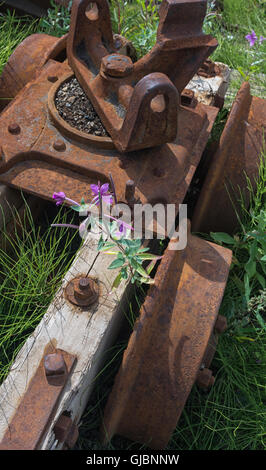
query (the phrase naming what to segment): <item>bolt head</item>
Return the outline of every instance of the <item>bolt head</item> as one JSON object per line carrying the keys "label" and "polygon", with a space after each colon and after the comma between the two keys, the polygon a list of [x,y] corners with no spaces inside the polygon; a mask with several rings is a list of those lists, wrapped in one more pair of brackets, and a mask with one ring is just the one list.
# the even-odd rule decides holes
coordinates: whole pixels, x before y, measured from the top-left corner
{"label": "bolt head", "polygon": [[66,145],[64,141],[59,139],[57,140],[53,143],[54,150],[55,149],[57,151],[61,152],[65,150],[66,149]]}
{"label": "bolt head", "polygon": [[65,375],[66,371],[66,365],[62,354],[60,353],[53,353],[46,355],[44,358],[44,365],[46,376],[49,377],[60,376]]}
{"label": "bolt head", "polygon": [[96,302],[99,296],[99,288],[96,280],[90,277],[84,276],[82,277],[78,277],[70,281],[66,287],[65,293],[68,300],[75,305],[81,306],[82,307],[89,306]]}
{"label": "bolt head", "polygon": [[112,54],[107,56],[103,57],[101,64],[101,70],[104,74],[115,78],[119,78],[127,76],[131,74],[133,70],[133,63],[130,57],[119,54]]}
{"label": "bolt head", "polygon": [[16,123],[11,123],[10,125],[9,123],[8,129],[9,133],[11,133],[13,135],[18,135],[21,131],[21,130],[20,126]]}

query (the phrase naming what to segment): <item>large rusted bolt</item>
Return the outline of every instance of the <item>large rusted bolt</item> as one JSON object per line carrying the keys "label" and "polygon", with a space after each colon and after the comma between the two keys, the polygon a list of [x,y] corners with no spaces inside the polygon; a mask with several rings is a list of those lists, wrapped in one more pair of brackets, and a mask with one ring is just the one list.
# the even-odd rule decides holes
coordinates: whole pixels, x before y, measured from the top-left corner
{"label": "large rusted bolt", "polygon": [[96,302],[99,296],[99,288],[97,280],[91,277],[85,276],[81,276],[71,280],[67,285],[65,289],[65,294],[68,300],[75,305],[81,306],[89,306]]}
{"label": "large rusted bolt", "polygon": [[195,95],[193,90],[188,89],[184,89],[181,94],[181,105],[185,106],[189,106],[191,105]]}
{"label": "large rusted bolt", "polygon": [[128,202],[133,202],[135,198],[135,182],[132,180],[128,180],[126,183],[125,194],[125,198],[127,201]]}
{"label": "large rusted bolt", "polygon": [[215,377],[213,375],[211,370],[206,368],[203,369],[199,371],[197,376],[196,383],[200,389],[208,389],[212,387],[215,381]]}
{"label": "large rusted bolt", "polygon": [[214,328],[214,331],[219,334],[220,334],[224,333],[227,329],[227,318],[222,315],[218,315]]}
{"label": "large rusted bolt", "polygon": [[133,63],[130,57],[118,54],[113,54],[103,57],[101,64],[101,72],[102,72],[106,75],[117,78],[128,76],[133,70]]}
{"label": "large rusted bolt", "polygon": [[94,298],[96,294],[95,283],[96,282],[92,279],[87,277],[84,277],[79,280],[78,284],[75,284],[74,289],[74,294],[76,298],[83,300],[88,300]]}
{"label": "large rusted bolt", "polygon": [[47,377],[56,377],[65,375],[67,371],[66,365],[62,354],[60,353],[53,353],[46,355],[44,358],[44,364],[45,372]]}
{"label": "large rusted bolt", "polygon": [[9,123],[8,129],[9,133],[11,133],[13,135],[18,135],[21,131],[21,130],[20,126],[16,123],[11,123],[10,125]]}

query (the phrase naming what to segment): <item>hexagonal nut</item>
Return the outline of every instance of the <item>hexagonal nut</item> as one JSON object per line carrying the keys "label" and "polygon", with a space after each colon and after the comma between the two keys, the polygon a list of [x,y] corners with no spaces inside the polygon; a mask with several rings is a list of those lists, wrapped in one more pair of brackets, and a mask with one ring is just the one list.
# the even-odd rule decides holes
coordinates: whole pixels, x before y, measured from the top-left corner
{"label": "hexagonal nut", "polygon": [[113,54],[103,57],[101,64],[101,72],[102,72],[106,75],[116,78],[128,76],[133,70],[133,63],[130,57],[119,54]]}
{"label": "hexagonal nut", "polygon": [[45,372],[47,377],[56,376],[61,376],[65,374],[67,370],[63,355],[60,353],[53,353],[46,355],[44,358],[44,364]]}
{"label": "hexagonal nut", "polygon": [[199,371],[197,376],[196,383],[198,387],[205,390],[211,388],[213,385],[215,381],[215,377],[213,375],[211,370],[206,368],[203,368],[205,369]]}

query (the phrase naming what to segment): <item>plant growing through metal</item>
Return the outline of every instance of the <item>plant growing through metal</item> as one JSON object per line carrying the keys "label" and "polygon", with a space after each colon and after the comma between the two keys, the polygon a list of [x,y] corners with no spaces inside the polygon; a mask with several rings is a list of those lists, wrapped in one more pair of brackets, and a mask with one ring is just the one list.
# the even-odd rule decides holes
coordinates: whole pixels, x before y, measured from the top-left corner
{"label": "plant growing through metal", "polygon": [[[153,284],[154,282],[150,274],[156,263],[162,257],[149,253],[149,247],[142,247],[142,240],[139,238],[134,240],[131,236],[132,226],[121,219],[112,216],[105,213],[105,210],[117,201],[114,184],[112,178],[113,194],[109,193],[109,183],[102,184],[100,183],[90,185],[93,198],[90,203],[86,203],[83,197],[80,204],[70,199],[62,192],[54,192],[53,198],[58,206],[64,203],[71,204],[71,208],[82,216],[86,217],[80,225],[64,224],[52,224],[55,226],[66,227],[80,230],[80,234],[84,239],[84,235],[89,229],[92,233],[96,233],[95,230],[99,230],[100,234],[98,245],[98,251],[107,254],[116,256],[107,269],[115,269],[120,268],[119,272],[112,285],[112,289],[117,288],[123,279],[130,279],[132,283],[137,282],[143,284]],[[145,270],[142,264],[146,261],[150,261]]]}

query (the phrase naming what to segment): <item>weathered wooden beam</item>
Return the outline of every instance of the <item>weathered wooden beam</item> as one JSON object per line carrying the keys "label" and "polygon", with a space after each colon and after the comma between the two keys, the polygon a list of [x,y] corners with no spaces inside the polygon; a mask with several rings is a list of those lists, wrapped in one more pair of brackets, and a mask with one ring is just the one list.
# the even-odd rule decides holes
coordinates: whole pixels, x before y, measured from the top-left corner
{"label": "weathered wooden beam", "polygon": [[[57,349],[63,350],[77,358],[76,364],[72,373],[64,388],[57,411],[50,423],[38,449],[62,448],[64,443],[56,441],[53,429],[56,422],[62,413],[70,415],[73,422],[78,422],[84,410],[93,388],[94,380],[101,368],[105,351],[112,345],[119,330],[123,317],[123,312],[127,302],[130,285],[124,282],[111,294],[111,286],[117,274],[117,270],[107,270],[111,260],[110,256],[97,253],[97,242],[93,236],[89,235],[64,278],[61,286],[39,325],[34,332],[28,339],[15,360],[7,378],[0,387],[0,441],[7,435],[10,424],[18,406],[25,394],[43,356],[45,348],[50,345]],[[65,286],[74,278],[80,275],[88,274],[96,278],[100,289],[99,301],[90,307],[81,308],[73,305],[65,298]]]}

